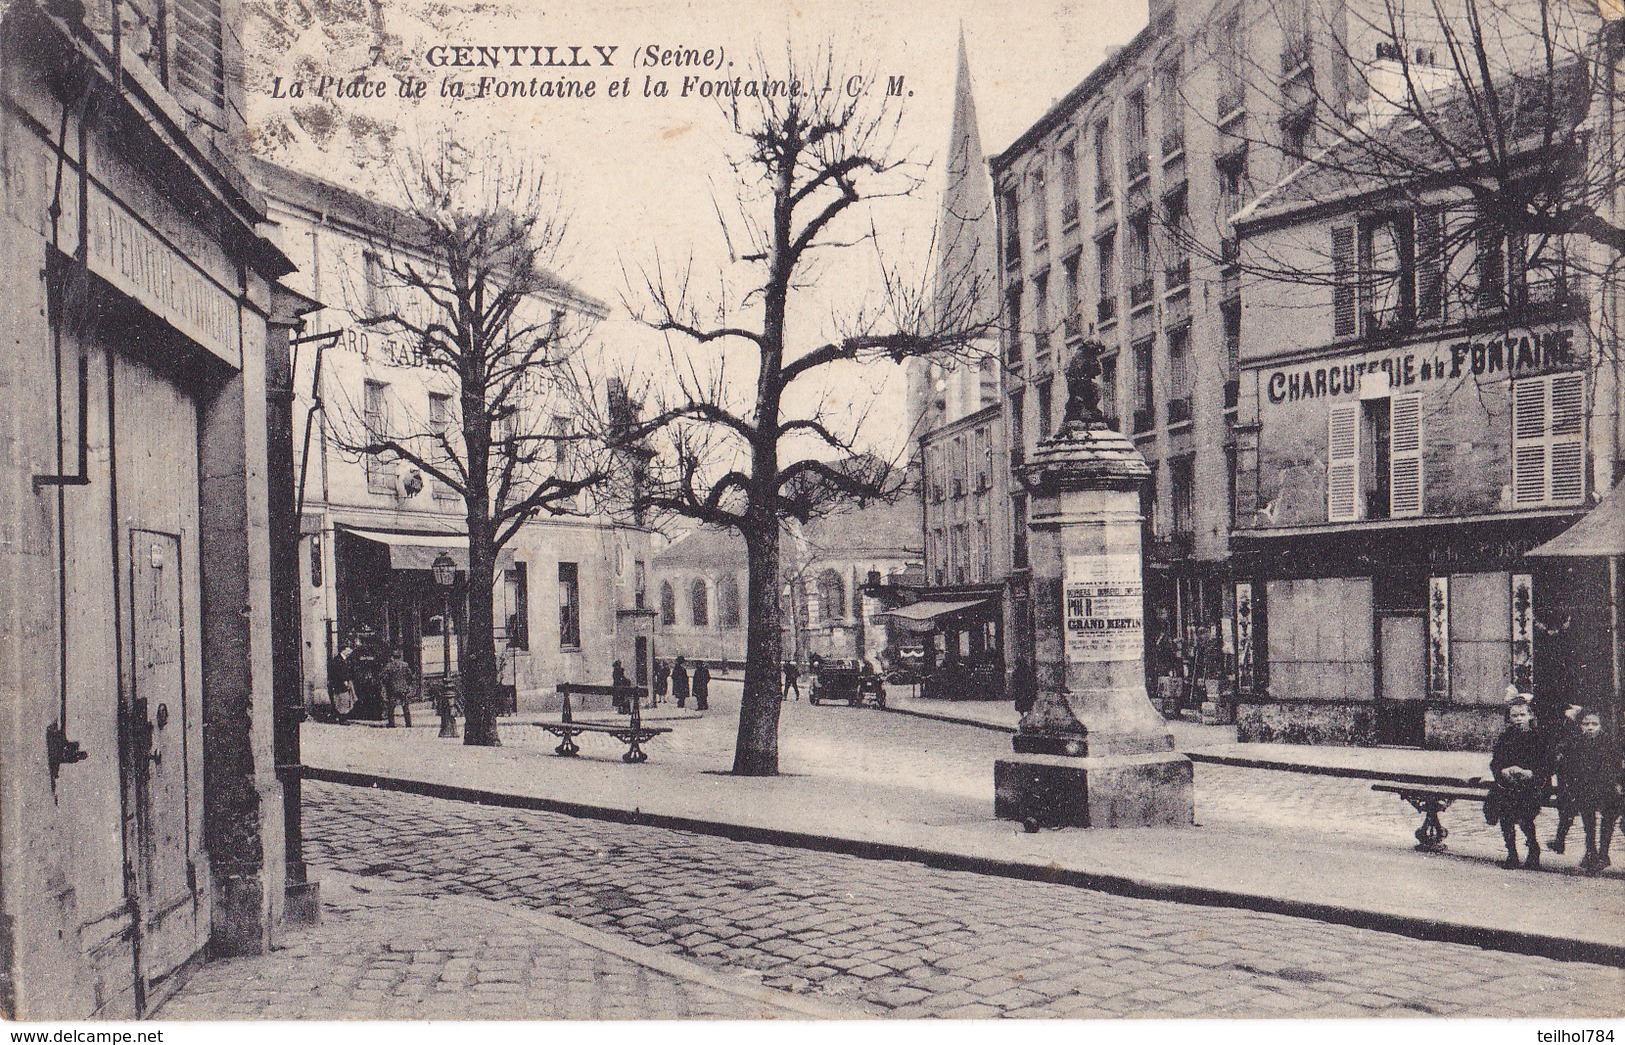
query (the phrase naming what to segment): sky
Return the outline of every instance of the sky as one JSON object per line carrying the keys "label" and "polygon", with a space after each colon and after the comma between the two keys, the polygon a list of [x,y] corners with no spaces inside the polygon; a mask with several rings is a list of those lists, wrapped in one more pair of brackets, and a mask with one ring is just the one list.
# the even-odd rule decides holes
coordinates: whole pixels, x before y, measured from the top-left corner
{"label": "sky", "polygon": [[[606,344],[646,360],[664,352],[662,340],[628,318],[621,304],[640,300],[625,278],[659,258],[714,274],[728,257],[716,213],[737,198],[733,172],[725,162],[729,134],[716,101],[680,94],[684,75],[703,79],[780,73],[772,56],[785,54],[785,41],[830,46],[840,61],[872,74],[877,92],[890,77],[902,77],[905,92],[895,148],[930,166],[915,197],[879,214],[890,261],[924,274],[943,178],[941,158],[948,145],[958,30],[965,34],[982,140],[990,155],[1003,149],[1147,20],[1144,0],[1013,3],[834,0],[743,4],[718,1],[576,0],[572,4],[385,0],[370,20],[365,0],[335,0],[313,8],[293,0],[253,0],[243,31],[247,119],[257,152],[364,191],[388,196],[387,166],[399,150],[394,127],[418,137],[447,125],[461,134],[495,136],[504,146],[542,159],[571,215],[571,243],[559,266],[581,289],[612,306],[598,333]],[[436,45],[580,48],[590,68],[453,69],[430,64]],[[873,252],[826,261],[808,314],[834,315],[872,294]],[[898,367],[847,375],[817,393],[859,405],[878,397],[876,443],[900,417]],[[512,81],[596,81],[594,98],[468,98],[481,74]],[[347,82],[359,74],[386,87],[384,99],[312,97],[323,76]],[[710,51],[724,68],[640,67],[650,49]],[[398,94],[402,76],[424,80],[422,99],[402,102]],[[667,80],[671,95],[645,98],[644,76]],[[464,80],[464,100],[444,97],[446,76]],[[609,97],[614,82],[630,86],[630,97]],[[607,68],[595,48],[614,48]]]}

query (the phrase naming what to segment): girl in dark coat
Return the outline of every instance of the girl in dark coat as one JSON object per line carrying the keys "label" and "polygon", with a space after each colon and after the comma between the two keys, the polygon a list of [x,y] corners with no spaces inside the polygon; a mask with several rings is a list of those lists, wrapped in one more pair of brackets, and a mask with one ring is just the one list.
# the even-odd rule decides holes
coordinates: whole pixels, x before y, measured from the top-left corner
{"label": "girl in dark coat", "polygon": [[654,703],[657,707],[662,699],[667,695],[670,670],[664,661],[656,661],[654,673]]}
{"label": "girl in dark coat", "polygon": [[1516,844],[1516,830],[1521,828],[1526,841],[1527,857],[1522,866],[1532,869],[1540,868],[1540,850],[1535,831],[1535,821],[1549,792],[1553,769],[1553,760],[1548,738],[1535,727],[1534,713],[1528,698],[1520,694],[1508,709],[1509,725],[1495,743],[1490,765],[1494,779],[1491,801],[1495,802],[1507,855],[1503,867],[1520,867]]}
{"label": "girl in dark coat", "polygon": [[701,662],[696,665],[693,675],[692,684],[692,692],[697,710],[704,711],[708,709],[708,702],[709,684],[711,677],[708,666],[705,662]]}
{"label": "girl in dark coat", "polygon": [[671,681],[672,693],[678,708],[685,708],[690,694],[689,676],[683,656],[679,655],[675,659],[671,674]]}
{"label": "girl in dark coat", "polygon": [[[1620,756],[1614,743],[1602,734],[1602,720],[1599,711],[1583,707],[1576,717],[1577,732],[1565,739],[1561,759],[1560,802],[1577,815],[1582,824],[1586,841],[1586,853],[1580,864],[1581,869],[1590,874],[1595,874],[1611,864],[1609,853],[1620,784]],[[1602,819],[1601,838],[1597,837],[1599,815]]]}

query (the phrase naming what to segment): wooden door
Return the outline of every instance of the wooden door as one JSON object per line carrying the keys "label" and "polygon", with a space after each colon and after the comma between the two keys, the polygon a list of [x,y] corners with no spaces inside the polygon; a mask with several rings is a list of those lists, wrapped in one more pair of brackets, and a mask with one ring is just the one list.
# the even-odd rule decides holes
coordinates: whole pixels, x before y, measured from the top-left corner
{"label": "wooden door", "polygon": [[1377,705],[1376,725],[1377,743],[1386,745],[1418,746],[1422,744],[1425,727],[1426,665],[1426,618],[1419,616],[1381,616],[1381,696]]}

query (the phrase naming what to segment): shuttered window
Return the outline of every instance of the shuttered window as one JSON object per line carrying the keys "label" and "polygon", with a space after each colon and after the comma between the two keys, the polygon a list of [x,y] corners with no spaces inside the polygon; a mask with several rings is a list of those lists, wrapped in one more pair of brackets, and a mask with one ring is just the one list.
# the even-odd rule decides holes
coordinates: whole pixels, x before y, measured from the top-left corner
{"label": "shuttered window", "polygon": [[1333,293],[1334,337],[1353,337],[1358,331],[1357,299],[1356,237],[1353,225],[1332,228]]}
{"label": "shuttered window", "polygon": [[1513,507],[1574,504],[1584,499],[1584,374],[1568,373],[1516,381],[1513,386]]}
{"label": "shuttered window", "polygon": [[1421,322],[1435,322],[1443,319],[1443,255],[1442,212],[1436,209],[1422,209],[1415,214],[1417,319]]}
{"label": "shuttered window", "polygon": [[1329,522],[1355,521],[1358,517],[1358,491],[1360,406],[1357,402],[1332,406],[1329,411],[1328,433],[1327,516]]}
{"label": "shuttered window", "polygon": [[225,84],[221,0],[175,0],[173,7],[177,27],[174,50],[174,71],[178,87],[195,95],[216,109],[223,111],[225,106]]}
{"label": "shuttered window", "polygon": [[1418,393],[1392,397],[1390,412],[1390,513],[1392,517],[1417,516],[1423,513],[1422,431],[1421,397]]}

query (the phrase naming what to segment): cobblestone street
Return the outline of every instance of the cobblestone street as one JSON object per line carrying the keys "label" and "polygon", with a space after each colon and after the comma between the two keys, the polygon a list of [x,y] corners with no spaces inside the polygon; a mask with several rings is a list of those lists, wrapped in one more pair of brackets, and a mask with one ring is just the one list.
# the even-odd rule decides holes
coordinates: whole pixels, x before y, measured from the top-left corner
{"label": "cobblestone street", "polygon": [[1620,1014],[1625,976],[1619,969],[1496,952],[1275,915],[1113,896],[1087,890],[729,840],[696,834],[313,783],[307,786],[307,857],[318,866],[547,912],[722,970],[756,969],[766,985],[883,1014],[972,1018],[997,1015],[1061,1017],[1590,1016]]}

